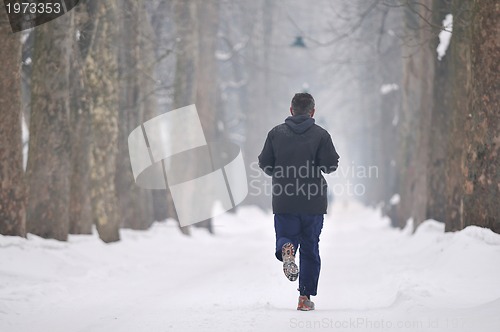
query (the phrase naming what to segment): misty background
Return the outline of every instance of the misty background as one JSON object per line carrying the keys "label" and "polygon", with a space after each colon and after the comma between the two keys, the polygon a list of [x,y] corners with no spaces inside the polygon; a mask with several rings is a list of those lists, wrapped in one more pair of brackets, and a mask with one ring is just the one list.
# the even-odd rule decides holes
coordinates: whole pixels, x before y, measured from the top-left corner
{"label": "misty background", "polygon": [[[271,180],[253,170],[268,131],[288,117],[291,98],[297,92],[308,91],[316,100],[316,122],[330,132],[341,158],[338,172],[328,178],[332,191],[331,200],[356,200],[381,209],[395,227],[404,227],[409,219],[416,225],[431,218],[445,223],[447,232],[475,224],[500,232],[498,153],[499,148],[498,73],[500,23],[498,5],[495,1],[433,0],[315,0],[197,1],[163,0],[144,1],[86,0],[56,20],[13,35],[3,11],[0,17],[3,69],[0,86],[3,95],[0,118],[2,179],[1,210],[2,234],[25,236],[26,231],[46,238],[67,239],[68,234],[89,234],[94,224],[104,242],[118,241],[120,228],[147,229],[154,222],[177,217],[169,192],[144,190],[134,184],[126,141],[130,131],[156,116],[187,105],[196,104],[207,140],[228,140],[242,147],[251,185],[245,204],[270,209],[270,195],[254,195],[255,187]],[[173,130],[169,133],[178,141],[190,133]],[[210,219],[196,225],[213,232]],[[180,230],[189,235],[188,226]]]}

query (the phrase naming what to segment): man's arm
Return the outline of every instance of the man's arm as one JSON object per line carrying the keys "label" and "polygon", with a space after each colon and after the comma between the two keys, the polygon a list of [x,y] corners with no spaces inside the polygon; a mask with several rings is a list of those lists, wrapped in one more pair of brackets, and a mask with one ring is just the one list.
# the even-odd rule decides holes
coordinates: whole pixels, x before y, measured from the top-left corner
{"label": "man's arm", "polygon": [[327,174],[334,172],[338,167],[338,162],[340,157],[336,151],[332,141],[331,137],[328,133],[322,140],[317,154],[317,164],[319,168],[320,166],[321,171]]}
{"label": "man's arm", "polygon": [[275,158],[271,140],[270,138],[270,134],[268,134],[262,151],[258,158],[259,160],[259,166],[267,175],[272,176],[273,174],[274,167],[275,163]]}

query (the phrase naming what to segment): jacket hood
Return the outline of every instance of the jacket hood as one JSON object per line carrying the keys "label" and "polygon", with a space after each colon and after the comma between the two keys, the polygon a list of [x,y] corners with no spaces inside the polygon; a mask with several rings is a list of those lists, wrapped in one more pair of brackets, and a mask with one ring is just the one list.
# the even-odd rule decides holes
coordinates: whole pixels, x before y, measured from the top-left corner
{"label": "jacket hood", "polygon": [[309,115],[297,115],[295,116],[290,116],[285,120],[285,124],[294,132],[298,134],[301,134],[305,132],[311,127],[315,124],[315,119],[310,117]]}

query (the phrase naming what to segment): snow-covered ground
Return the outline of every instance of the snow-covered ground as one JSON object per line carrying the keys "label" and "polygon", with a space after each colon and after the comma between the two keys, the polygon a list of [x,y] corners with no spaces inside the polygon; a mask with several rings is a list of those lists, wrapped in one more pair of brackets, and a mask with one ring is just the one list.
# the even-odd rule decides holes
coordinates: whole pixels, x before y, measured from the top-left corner
{"label": "snow-covered ground", "polygon": [[182,236],[173,222],[155,224],[153,228],[145,232],[122,230],[122,242],[106,245],[95,236],[71,236],[68,243],[46,240],[29,234],[28,240],[12,237],[0,237],[0,331],[93,331],[276,331],[299,330],[376,331],[500,331],[500,235],[473,226],[456,233],[444,233],[442,224],[432,221],[425,222],[413,236],[408,230],[393,230],[377,211],[365,208],[355,203],[337,203],[332,209],[325,222],[321,239],[322,271],[316,304],[317,310],[313,312],[296,312],[297,283],[291,283],[282,274],[281,265],[274,257],[274,238],[272,217],[255,208],[241,208],[237,215],[226,214],[215,219],[217,236],[211,236],[201,229],[194,229],[191,237]]}

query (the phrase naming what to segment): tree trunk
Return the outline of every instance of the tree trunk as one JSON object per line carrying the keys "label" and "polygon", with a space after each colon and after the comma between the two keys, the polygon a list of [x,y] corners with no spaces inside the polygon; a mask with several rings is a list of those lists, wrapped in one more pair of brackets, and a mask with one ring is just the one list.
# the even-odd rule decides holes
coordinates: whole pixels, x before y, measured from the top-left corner
{"label": "tree trunk", "polygon": [[27,231],[43,237],[63,240],[67,239],[69,224],[69,204],[70,190],[69,175],[70,171],[69,138],[69,91],[70,83],[69,78],[72,37],[72,19],[73,13],[69,12],[55,20],[42,25],[35,29],[35,46],[33,64],[32,91],[32,108],[31,112],[29,154],[27,172],[29,188],[27,207]]}
{"label": "tree trunk", "polygon": [[3,69],[0,78],[0,201],[0,234],[6,235],[25,236],[25,189],[23,165],[23,154],[21,120],[21,99],[20,90],[21,86],[20,75],[21,46],[19,36],[11,32],[10,26],[6,23],[8,19],[5,11],[0,11],[0,34],[1,42],[0,53]]}
{"label": "tree trunk", "polygon": [[[275,7],[274,3],[269,0],[263,0],[245,4],[248,5],[245,9],[255,11],[255,17],[252,21],[252,37],[250,41],[248,58],[250,59],[244,64],[249,67],[248,82],[248,93],[249,97],[245,106],[244,112],[245,116],[245,141],[243,150],[246,167],[250,169],[252,163],[255,164],[261,151],[269,129],[268,122],[271,115],[275,109],[276,100],[271,100],[270,88],[271,86],[269,70],[266,70],[270,67],[271,45],[273,30],[273,18]],[[244,204],[249,205],[256,205],[263,209],[271,207],[271,201],[267,195],[255,195],[249,194],[245,199]],[[260,190],[264,191],[263,183],[269,181],[262,171],[257,178],[250,179],[260,185]],[[280,120],[286,118],[287,114],[285,109],[279,116]],[[289,96],[290,100],[294,96]]]}
{"label": "tree trunk", "polygon": [[[448,204],[448,188],[452,179],[448,176],[454,167],[455,159],[450,163],[449,159],[452,156],[450,146],[454,144],[451,139],[453,126],[450,120],[459,109],[453,107],[454,99],[458,97],[458,104],[466,104],[466,94],[458,95],[453,94],[454,88],[453,74],[456,70],[460,71],[460,66],[465,65],[458,55],[458,45],[459,41],[457,31],[459,28],[453,27],[452,41],[444,57],[439,60],[435,54],[433,58],[435,66],[434,91],[434,96],[431,122],[432,124],[429,133],[430,142],[429,151],[428,170],[427,207],[426,218],[430,218],[444,222],[448,220],[447,214]],[[433,22],[436,26],[440,26],[448,13],[450,13],[449,2],[441,1],[434,1],[433,14]]]}
{"label": "tree trunk", "polygon": [[[445,1],[433,1],[433,10],[432,27],[420,19],[419,40],[423,42],[433,37],[429,32],[439,33],[435,27],[440,26],[446,14],[453,13],[453,26],[450,46],[441,60],[436,60],[437,39],[433,38],[430,49],[425,46],[423,62],[412,64],[408,69],[422,68],[421,88],[406,86],[405,90],[415,96],[424,97],[422,106],[426,105],[426,95],[434,103],[411,114],[420,124],[417,137],[406,143],[406,148],[415,141],[416,154],[413,158],[410,149],[405,150],[407,159],[416,165],[412,170],[418,170],[418,163],[427,165],[427,171],[421,169],[412,173],[406,168],[406,194],[403,198],[404,207],[402,217],[415,217],[416,225],[427,217],[445,222],[447,231],[459,230],[469,225],[479,225],[500,232],[499,216],[500,208],[498,204],[499,188],[498,163],[499,141],[498,85],[499,79],[498,69],[500,48],[497,36],[500,32],[499,14],[500,9],[494,1],[478,1],[456,0],[450,3]],[[431,88],[435,94],[421,94]],[[407,98],[405,105],[410,106],[411,98]],[[429,122],[427,108],[432,110]],[[426,127],[431,128],[426,139]],[[423,211],[418,206],[425,206],[427,211]],[[427,196],[419,195],[426,190]],[[433,77],[433,83],[427,82]],[[426,213],[423,219],[421,211]],[[429,65],[431,58],[434,63]]]}
{"label": "tree trunk", "polygon": [[[218,89],[217,78],[217,64],[215,56],[216,50],[219,13],[219,0],[201,2],[198,6],[199,38],[199,52],[197,79],[196,107],[199,113],[205,136],[208,142],[216,141],[217,115],[217,111],[216,106]],[[211,218],[194,225],[200,227],[206,227],[210,233],[213,233],[212,222]]]}
{"label": "tree trunk", "polygon": [[[162,113],[169,109],[172,109],[172,102],[171,97],[173,93],[173,82],[175,75],[172,75],[172,69],[175,65],[175,58],[173,50],[173,45],[175,41],[174,34],[174,25],[173,0],[161,1],[154,4],[148,9],[148,13],[151,17],[152,25],[154,32],[154,47],[155,65],[151,67],[155,74],[154,76],[158,83],[156,96],[157,102],[158,113]],[[169,208],[173,208],[173,204],[166,203],[171,197],[165,194],[165,190],[153,190],[151,194],[153,198],[153,207],[154,219],[158,221],[166,220],[169,216]],[[145,120],[149,120],[155,116],[157,112],[148,112],[145,115]]]}
{"label": "tree trunk", "polygon": [[489,228],[500,234],[500,206],[499,202],[500,192],[500,89],[500,4],[495,0],[473,0],[472,5],[472,16],[470,20],[471,38],[471,67],[472,77],[470,115],[464,130],[467,142],[464,147],[464,157],[462,161],[462,168],[465,179],[465,194],[463,198],[463,226],[476,225]]}
{"label": "tree trunk", "polygon": [[90,172],[91,144],[92,140],[91,131],[91,118],[89,105],[86,99],[85,90],[85,86],[82,80],[82,74],[80,64],[81,58],[72,62],[71,83],[71,110],[70,118],[71,134],[71,151],[70,204],[69,208],[70,212],[70,227],[69,232],[72,234],[92,234],[92,213],[90,199]]}
{"label": "tree trunk", "polygon": [[86,4],[82,3],[73,10],[75,18],[75,29],[80,32],[79,40],[74,40],[73,45],[70,80],[71,98],[70,102],[71,106],[70,123],[71,129],[71,163],[69,221],[70,222],[69,231],[72,234],[91,234],[93,222],[90,195],[90,169],[92,136],[91,135],[91,121],[89,93],[88,87],[85,83],[85,75],[83,71],[87,47],[91,40],[92,35],[88,30],[90,22]]}
{"label": "tree trunk", "polygon": [[[177,54],[174,87],[173,108],[175,109],[193,104],[195,102],[197,87],[197,81],[198,47],[198,27],[196,13],[198,3],[179,0],[174,0],[174,18],[176,26],[176,33],[178,40],[176,47]],[[167,200],[169,217],[177,219],[170,191],[167,188]],[[174,127],[170,136],[179,139],[191,133],[179,132]],[[187,165],[185,172],[192,173],[194,165]],[[189,234],[189,227],[181,227],[181,231],[186,234]]]}
{"label": "tree trunk", "polygon": [[[140,92],[139,105],[139,110],[142,116],[142,123],[147,121],[158,115],[158,96],[156,90],[160,80],[156,71],[157,60],[155,53],[156,40],[151,21],[148,15],[146,3],[140,2],[139,17],[140,37],[139,41],[140,57],[141,61],[138,62]],[[160,219],[155,219],[154,200],[153,196],[155,191],[142,189],[141,195],[143,202],[143,214],[144,216],[143,227],[150,227],[153,222]]]}
{"label": "tree trunk", "polygon": [[145,11],[144,4],[130,0],[125,0],[120,4],[122,17],[123,17],[120,36],[121,42],[119,61],[120,98],[118,143],[117,166],[115,181],[120,218],[121,223],[123,227],[135,229],[147,229],[152,223],[152,203],[150,191],[141,188],[135,184],[132,172],[128,147],[128,136],[132,130],[141,125],[144,120],[144,109],[142,105],[146,87],[141,85],[145,73],[141,71],[141,62],[148,61],[142,57],[144,51],[141,46],[141,39],[146,39],[142,26],[147,23],[147,17],[141,14]]}
{"label": "tree trunk", "polygon": [[[381,65],[384,55],[380,54],[373,33],[378,30],[381,19],[382,12],[378,14],[367,16],[362,20],[362,26],[357,37],[362,44],[360,50],[364,55],[367,60],[357,66],[359,78],[359,93],[361,97],[359,101],[360,105],[358,118],[361,129],[356,135],[362,147],[360,155],[355,161],[356,166],[367,170],[374,166],[378,169],[377,173],[384,175],[385,169],[382,169],[383,162],[388,156],[382,156],[381,126],[387,125],[381,121],[383,113],[382,104],[382,98],[380,92],[380,88],[384,82],[381,76],[383,72]],[[360,197],[356,197],[369,206],[376,206],[381,202],[382,191],[381,178],[366,176],[355,179],[360,182],[365,188],[365,193]],[[358,8],[358,15],[362,15],[371,4],[367,2]]]}
{"label": "tree trunk", "polygon": [[198,12],[199,32],[199,53],[197,79],[196,103],[205,135],[208,141],[216,140],[217,116],[216,104],[217,98],[217,64],[215,56],[216,50],[219,13],[219,0],[206,1],[199,4]]}
{"label": "tree trunk", "polygon": [[[463,229],[463,205],[462,200],[464,193],[464,178],[462,168],[462,160],[464,156],[466,141],[464,130],[470,110],[470,86],[471,82],[470,67],[470,36],[466,22],[460,12],[470,5],[468,0],[455,0],[450,8],[445,10],[437,20],[436,24],[441,23],[445,12],[452,13],[454,18],[451,41],[445,56],[440,61],[436,60],[436,87],[433,123],[435,133],[432,137],[432,151],[436,153],[430,165],[433,171],[429,180],[429,194],[428,217],[445,222],[447,231]],[[440,1],[444,7],[444,2]]]}
{"label": "tree trunk", "polygon": [[432,7],[432,0],[425,0],[418,4],[414,1],[410,1],[411,8],[405,8],[405,18],[406,28],[413,46],[405,44],[403,49],[405,57],[403,64],[402,109],[400,123],[400,154],[398,163],[400,174],[400,189],[401,201],[398,211],[399,226],[404,227],[408,219],[413,218],[415,227],[426,219],[427,193],[427,170],[429,155],[429,130],[431,123],[433,92],[434,66],[434,51],[431,46],[432,36],[432,31],[420,17],[425,17],[427,21],[431,20],[430,13],[425,10]]}
{"label": "tree trunk", "polygon": [[92,150],[91,187],[91,203],[93,215],[93,219],[100,237],[105,242],[119,241],[119,214],[117,208],[115,182],[118,127],[117,55],[116,49],[117,31],[117,6],[115,0],[97,1],[89,3],[91,18],[95,26],[94,35],[85,64],[86,80],[90,91],[93,144]]}

